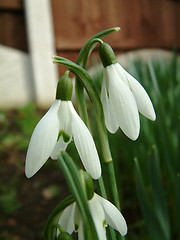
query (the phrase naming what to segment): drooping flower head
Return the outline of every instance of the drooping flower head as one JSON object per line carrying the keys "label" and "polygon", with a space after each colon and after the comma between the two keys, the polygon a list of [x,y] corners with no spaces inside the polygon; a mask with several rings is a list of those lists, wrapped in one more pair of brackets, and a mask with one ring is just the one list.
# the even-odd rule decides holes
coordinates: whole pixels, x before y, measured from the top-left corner
{"label": "drooping flower head", "polygon": [[[95,193],[92,180],[88,174],[82,171],[79,175],[83,178],[84,188],[87,194],[88,202],[89,209],[96,229],[99,240],[106,240],[106,229],[107,225],[111,226],[111,227],[119,232],[123,236],[127,234],[127,225],[125,220],[121,213],[112,203]],[[74,202],[64,209],[61,213],[59,218],[58,223],[63,229],[63,230],[71,235],[74,231],[78,231],[78,239],[84,240],[84,232],[83,221],[78,205]],[[60,233],[58,231],[57,235]]]}
{"label": "drooping flower head", "polygon": [[87,171],[94,179],[98,179],[101,174],[101,168],[99,159],[97,151],[92,137],[88,129],[84,123],[75,110],[71,101],[72,91],[72,82],[67,73],[59,80],[57,87],[56,99],[48,111],[39,122],[35,128],[30,141],[28,149],[26,158],[25,171],[27,178],[32,177],[43,165],[47,160],[50,156],[53,159],[57,159],[60,149],[65,150],[67,146],[70,142],[73,139],[78,152],[82,162],[84,166]]}
{"label": "drooping flower head", "polygon": [[[89,208],[94,222],[99,239],[100,240],[106,240],[106,229],[107,225],[111,226],[112,228],[116,230],[123,236],[127,234],[127,225],[125,220],[122,214],[121,213],[112,203],[98,195],[99,194],[94,193],[93,197],[88,202]],[[64,230],[70,234],[71,234],[75,231],[78,231],[78,239],[84,240],[84,236],[83,221],[80,212],[76,203],[74,201],[74,203],[70,205],[62,211],[58,223]]]}
{"label": "drooping flower head", "polygon": [[139,115],[138,111],[146,117],[154,121],[156,117],[154,109],[151,101],[147,93],[140,83],[124,69],[122,67],[117,61],[114,53],[111,47],[105,43],[101,43],[99,50],[99,54],[103,64],[104,68],[104,77],[101,92],[101,98],[105,119],[105,123],[107,128],[111,133],[115,133],[119,127],[130,139],[135,140],[138,138],[140,127]]}

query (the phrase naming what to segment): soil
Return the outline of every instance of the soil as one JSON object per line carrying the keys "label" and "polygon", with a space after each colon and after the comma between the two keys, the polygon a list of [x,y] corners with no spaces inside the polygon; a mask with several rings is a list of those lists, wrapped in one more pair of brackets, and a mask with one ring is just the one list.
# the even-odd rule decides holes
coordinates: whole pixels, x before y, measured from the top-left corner
{"label": "soil", "polygon": [[13,152],[9,150],[0,154],[1,163],[0,172],[0,178],[1,186],[7,186],[7,195],[9,191],[15,190],[15,199],[10,200],[9,204],[14,205],[14,210],[13,206],[9,206],[13,210],[8,210],[3,208],[4,205],[7,207],[5,203],[0,208],[0,239],[5,240],[28,240],[26,239],[38,240],[43,239],[43,229],[49,215],[55,206],[62,200],[69,195],[69,192],[64,178],[60,170],[53,168],[53,162],[51,167],[45,165],[36,175],[29,179],[26,178],[24,172],[25,152],[19,152],[17,151]]}

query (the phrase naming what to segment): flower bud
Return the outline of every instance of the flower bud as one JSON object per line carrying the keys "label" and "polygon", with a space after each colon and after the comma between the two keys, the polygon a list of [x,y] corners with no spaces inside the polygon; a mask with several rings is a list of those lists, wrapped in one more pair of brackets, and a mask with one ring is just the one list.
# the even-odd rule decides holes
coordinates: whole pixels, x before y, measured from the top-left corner
{"label": "flower bud", "polygon": [[80,176],[84,187],[87,195],[88,200],[91,200],[94,195],[94,186],[93,181],[91,177],[86,171],[80,170]]}
{"label": "flower bud", "polygon": [[56,99],[59,99],[65,101],[70,101],[72,96],[73,84],[71,79],[68,75],[69,72],[66,72],[59,80],[57,86],[56,95]]}
{"label": "flower bud", "polygon": [[99,55],[101,59],[103,66],[106,67],[112,64],[118,63],[117,62],[113,49],[112,50],[111,46],[106,43],[102,43],[101,45],[100,43],[99,51]]}

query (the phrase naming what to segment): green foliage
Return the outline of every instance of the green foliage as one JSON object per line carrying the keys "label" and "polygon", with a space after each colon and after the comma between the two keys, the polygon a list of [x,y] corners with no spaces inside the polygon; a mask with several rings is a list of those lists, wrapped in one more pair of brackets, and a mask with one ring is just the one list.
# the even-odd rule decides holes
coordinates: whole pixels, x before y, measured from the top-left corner
{"label": "green foliage", "polygon": [[37,109],[34,103],[30,102],[30,103],[26,105],[26,106],[19,109],[15,118],[15,122],[19,128],[22,132],[24,134],[29,137],[30,135],[31,137],[32,132],[34,129],[37,123],[40,119],[40,117],[37,112]]}
{"label": "green foliage", "polygon": [[[109,140],[114,161],[120,197],[122,200],[123,207],[131,208],[134,211],[137,207],[135,203],[137,197],[132,194],[136,184],[136,187],[139,204],[142,214],[143,222],[138,220],[134,225],[135,230],[143,232],[137,237],[132,235],[130,229],[127,239],[147,239],[151,240],[158,239],[180,239],[178,227],[180,224],[180,64],[175,52],[171,58],[162,56],[145,61],[138,59],[127,62],[127,71],[139,81],[143,85],[151,99],[155,109],[157,118],[155,122],[150,121],[140,114],[141,122],[140,137],[134,142],[130,140],[120,131],[115,134],[109,134]],[[97,77],[94,82],[100,94],[99,82],[102,82],[102,76],[100,71],[97,71]],[[131,199],[123,199],[125,194],[131,195]],[[148,234],[143,233],[144,224],[146,225]],[[133,168],[133,159],[136,159],[135,163]],[[126,182],[125,189],[123,183]],[[125,168],[126,174],[123,174]]]}
{"label": "green foliage", "polygon": [[11,190],[2,194],[1,193],[0,200],[0,205],[4,212],[9,213],[11,213],[17,210],[21,207],[21,203],[22,202],[18,201],[17,197],[17,193],[15,189],[11,189]]}
{"label": "green foliage", "polygon": [[155,123],[153,123],[142,116],[141,117],[141,131],[140,136],[136,143],[131,143],[121,138],[119,142],[122,149],[124,159],[132,164],[131,160],[135,157],[137,158],[135,166],[135,174],[137,193],[142,214],[148,231],[149,239],[180,239],[180,235],[178,235],[179,217],[180,202],[179,199],[179,169],[178,169],[180,158],[178,157],[180,124],[180,85],[179,62],[175,53],[171,59],[159,58],[154,60],[150,60],[146,63],[138,60],[128,65],[128,70],[144,87],[150,96],[156,112],[157,118]]}
{"label": "green foliage", "polygon": [[16,111],[0,111],[0,129],[1,127],[0,135],[0,139],[1,143],[0,148],[0,152],[1,152],[5,149],[13,149],[26,150],[28,146],[31,135],[36,125],[40,118],[40,115],[37,110],[34,103],[30,103],[23,107],[21,108]]}
{"label": "green foliage", "polygon": [[[29,103],[28,105],[15,111],[0,111],[0,143],[1,141],[0,148],[0,153],[6,153],[10,152],[26,150],[28,146],[30,137],[35,126],[40,118],[40,113],[39,115],[36,108],[33,103]],[[6,213],[11,213],[19,209],[22,205],[18,198],[17,190],[16,190],[19,179],[18,175],[10,177],[12,178],[7,182],[1,182],[0,189],[0,208]],[[17,166],[21,163],[17,162]]]}

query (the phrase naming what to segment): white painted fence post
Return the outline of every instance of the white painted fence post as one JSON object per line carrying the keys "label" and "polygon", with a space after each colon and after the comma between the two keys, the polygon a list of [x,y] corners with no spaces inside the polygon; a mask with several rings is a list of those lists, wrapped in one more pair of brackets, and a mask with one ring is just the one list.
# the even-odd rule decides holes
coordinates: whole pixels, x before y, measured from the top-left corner
{"label": "white painted fence post", "polygon": [[36,101],[38,106],[43,107],[48,107],[53,101],[55,97],[56,84],[58,79],[58,74],[56,65],[52,63],[52,57],[55,53],[55,45],[53,27],[52,18],[52,14],[50,0],[25,0],[25,6],[27,25],[28,36],[29,48],[29,52],[32,66],[35,92]]}

